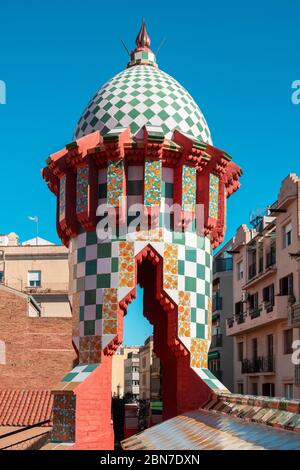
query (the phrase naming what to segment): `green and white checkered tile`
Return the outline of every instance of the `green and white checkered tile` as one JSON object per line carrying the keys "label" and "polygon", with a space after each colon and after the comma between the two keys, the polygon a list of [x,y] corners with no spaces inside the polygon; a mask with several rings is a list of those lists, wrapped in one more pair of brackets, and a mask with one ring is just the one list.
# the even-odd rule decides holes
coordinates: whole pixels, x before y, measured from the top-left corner
{"label": "green and white checkered tile", "polygon": [[204,369],[194,369],[207,386],[213,390],[221,390],[225,391],[227,390],[225,386],[214,376],[212,372],[208,369],[202,368]]}
{"label": "green and white checkered tile", "polygon": [[103,136],[116,127],[130,127],[132,132],[135,136],[145,125],[161,127],[167,139],[171,139],[174,130],[177,129],[207,143],[212,143],[209,129],[201,110],[187,91],[173,78],[164,72],[154,67],[146,65],[136,65],[121,72],[101,87],[84,112],[75,131],[75,140],[99,129]]}
{"label": "green and white checkered tile", "polygon": [[99,365],[100,364],[90,364],[86,365],[79,365],[72,369],[62,380],[62,382],[71,382],[80,383],[84,381]]}
{"label": "green and white checkered tile", "polygon": [[[178,244],[178,291],[190,292],[191,310],[191,320],[190,337],[195,338],[209,339],[208,336],[208,301],[211,297],[211,282],[212,276],[211,272],[212,262],[212,256],[211,247],[208,239],[197,237],[198,248],[185,245]],[[181,339],[187,347],[190,348],[190,338],[182,338]]]}

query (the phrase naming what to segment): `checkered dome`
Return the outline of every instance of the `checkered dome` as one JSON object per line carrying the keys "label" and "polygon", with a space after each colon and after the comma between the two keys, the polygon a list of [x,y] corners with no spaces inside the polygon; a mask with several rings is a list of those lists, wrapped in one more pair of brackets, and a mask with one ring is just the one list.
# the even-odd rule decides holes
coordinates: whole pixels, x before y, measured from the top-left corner
{"label": "checkered dome", "polygon": [[171,139],[173,131],[177,129],[207,143],[212,143],[209,128],[201,111],[189,93],[172,77],[155,67],[147,65],[136,65],[123,71],[103,85],[91,101],[80,119],[75,132],[76,139],[98,130],[103,136],[109,131],[117,127],[130,127],[134,136],[144,125],[153,126],[161,126],[167,139]]}

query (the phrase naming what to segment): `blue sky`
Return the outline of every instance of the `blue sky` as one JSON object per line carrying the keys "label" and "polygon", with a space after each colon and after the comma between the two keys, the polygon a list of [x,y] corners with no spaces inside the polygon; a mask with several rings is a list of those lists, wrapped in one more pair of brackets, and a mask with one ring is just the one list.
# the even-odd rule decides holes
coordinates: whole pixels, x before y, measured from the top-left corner
{"label": "blue sky", "polygon": [[[38,215],[40,219],[40,235],[53,241],[58,241],[55,230],[55,200],[40,177],[40,171],[47,156],[72,140],[72,136],[76,123],[89,100],[103,83],[125,67],[128,60],[119,38],[132,50],[141,21],[145,17],[154,52],[165,36],[166,42],[158,56],[159,67],[175,77],[189,91],[201,108],[209,124],[215,145],[226,150],[243,169],[242,188],[229,200],[227,238],[233,235],[237,226],[248,221],[251,210],[265,206],[276,199],[280,183],[289,172],[300,173],[300,141],[299,137],[300,107],[291,103],[291,83],[300,78],[299,43],[300,2],[296,0],[285,2],[277,0],[254,0],[248,3],[233,0],[208,2],[187,0],[177,7],[173,1],[131,2],[124,3],[117,0],[112,4],[94,0],[58,1],[16,0],[1,5],[0,52],[0,80],[5,81],[7,89],[7,105],[0,105],[0,149],[1,215],[0,234],[15,230],[23,240],[35,235],[34,224],[27,219],[28,215]],[[143,339],[137,331],[144,331],[143,337],[149,332],[140,318],[135,334],[126,335],[127,342],[137,343]],[[128,315],[126,331],[134,324],[133,315]],[[140,298],[134,305],[140,310]]]}

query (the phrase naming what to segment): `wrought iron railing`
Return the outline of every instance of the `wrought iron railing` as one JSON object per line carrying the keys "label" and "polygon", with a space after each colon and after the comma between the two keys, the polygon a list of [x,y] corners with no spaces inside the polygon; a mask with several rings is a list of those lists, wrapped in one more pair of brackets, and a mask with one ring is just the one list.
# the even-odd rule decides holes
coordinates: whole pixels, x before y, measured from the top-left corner
{"label": "wrought iron railing", "polygon": [[274,356],[267,356],[265,357],[258,357],[254,359],[251,360],[247,359],[243,359],[242,364],[242,373],[250,373],[271,372],[275,372],[275,360]]}

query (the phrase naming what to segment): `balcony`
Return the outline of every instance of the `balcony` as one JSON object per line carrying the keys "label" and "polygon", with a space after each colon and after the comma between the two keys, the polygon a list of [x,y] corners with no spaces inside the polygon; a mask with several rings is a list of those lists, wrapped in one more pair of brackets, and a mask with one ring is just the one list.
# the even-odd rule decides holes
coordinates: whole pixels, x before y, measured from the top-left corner
{"label": "balcony", "polygon": [[[288,303],[288,296],[283,296],[275,295],[275,304],[269,302],[265,302],[254,309],[248,310],[248,313],[239,314],[227,319],[227,334],[230,336],[243,333],[247,331],[254,330],[261,327],[263,325],[267,325],[277,321],[288,320],[288,314],[291,310]],[[300,304],[299,306],[299,313],[300,311]]]}
{"label": "balcony", "polygon": [[214,312],[220,310],[222,310],[223,306],[223,300],[221,296],[219,295],[213,295],[212,302],[212,311]]}
{"label": "balcony", "polygon": [[213,274],[215,274],[219,272],[229,272],[233,270],[233,259],[231,258],[218,258],[214,260],[213,267]]}
{"label": "balcony", "polygon": [[242,360],[241,371],[243,374],[266,373],[274,373],[275,371],[275,363],[274,356],[267,356],[265,357],[256,357],[258,358],[252,360],[246,359]]}
{"label": "balcony", "polygon": [[266,268],[268,268],[275,265],[276,263],[276,251],[274,250],[272,250],[266,254]]}
{"label": "balcony", "polygon": [[256,263],[252,263],[254,264],[249,265],[248,272],[248,278],[249,280],[255,277],[257,272]]}
{"label": "balcony", "polygon": [[295,305],[291,305],[289,311],[289,326],[294,327],[300,327],[300,304],[293,304]]}
{"label": "balcony", "polygon": [[215,348],[222,347],[223,343],[222,334],[215,334],[217,335],[212,335],[211,346],[211,348]]}
{"label": "balcony", "polygon": [[253,319],[259,317],[262,309],[260,308],[254,308],[250,310],[249,311],[249,315],[251,319]]}

